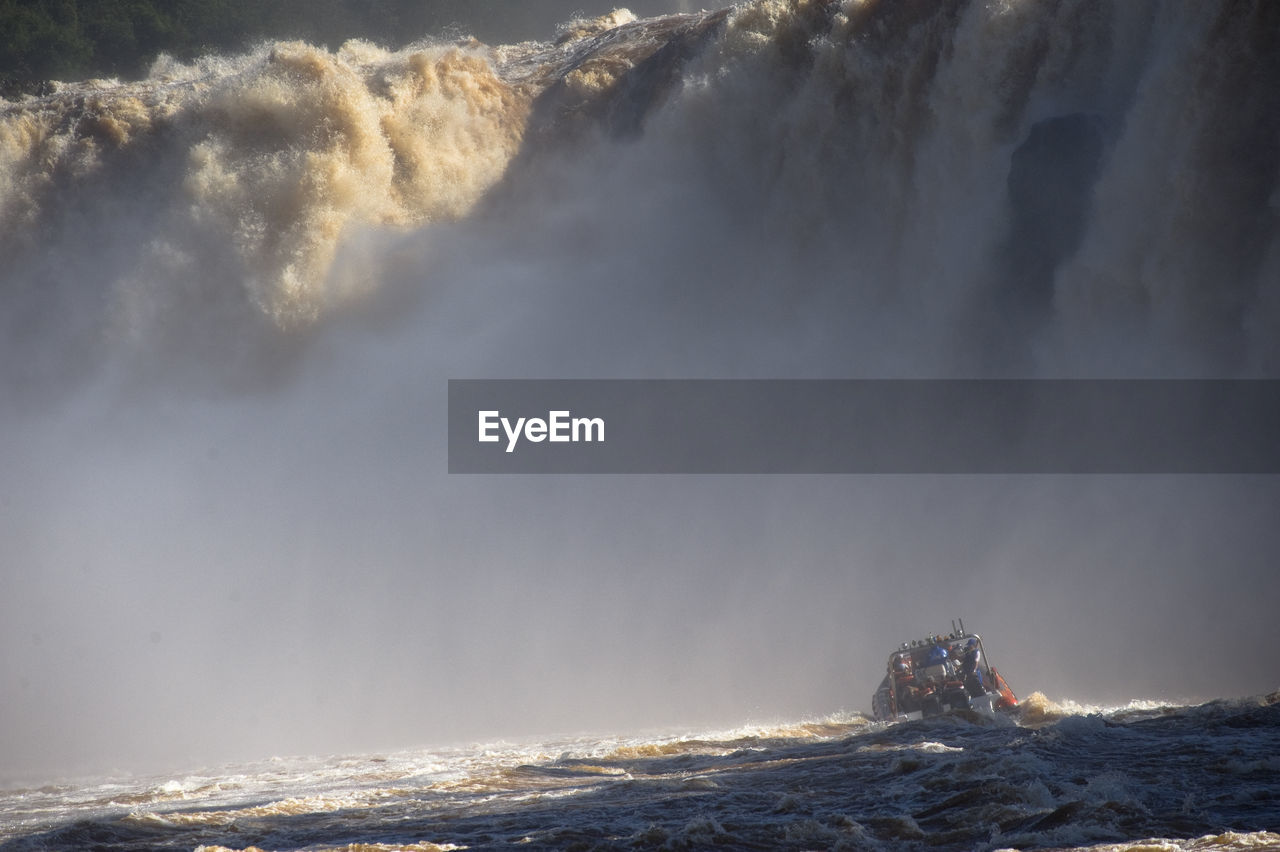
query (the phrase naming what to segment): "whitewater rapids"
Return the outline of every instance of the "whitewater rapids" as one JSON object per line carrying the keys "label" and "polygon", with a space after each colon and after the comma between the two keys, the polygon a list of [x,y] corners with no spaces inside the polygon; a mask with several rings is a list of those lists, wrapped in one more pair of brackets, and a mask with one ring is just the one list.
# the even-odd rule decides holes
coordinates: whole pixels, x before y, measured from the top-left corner
{"label": "whitewater rapids", "polygon": [[1055,703],[1036,693],[1012,719],[953,716],[884,726],[852,713],[796,723],[676,736],[561,739],[318,759],[277,758],[262,764],[224,767],[179,777],[69,783],[0,792],[0,848],[8,852],[49,849],[146,850],[341,850],[373,852],[479,849],[1090,849],[1111,852],[1220,852],[1280,848],[1275,805],[1280,785],[1280,694],[1190,707],[1139,701],[1118,709]]}

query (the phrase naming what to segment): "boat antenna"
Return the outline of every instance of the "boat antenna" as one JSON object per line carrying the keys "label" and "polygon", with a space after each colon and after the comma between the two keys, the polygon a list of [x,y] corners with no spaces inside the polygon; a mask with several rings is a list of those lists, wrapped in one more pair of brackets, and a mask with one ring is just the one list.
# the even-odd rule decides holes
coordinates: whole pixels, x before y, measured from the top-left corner
{"label": "boat antenna", "polygon": [[959,621],[961,635],[964,635],[966,631],[965,630],[962,617]]}

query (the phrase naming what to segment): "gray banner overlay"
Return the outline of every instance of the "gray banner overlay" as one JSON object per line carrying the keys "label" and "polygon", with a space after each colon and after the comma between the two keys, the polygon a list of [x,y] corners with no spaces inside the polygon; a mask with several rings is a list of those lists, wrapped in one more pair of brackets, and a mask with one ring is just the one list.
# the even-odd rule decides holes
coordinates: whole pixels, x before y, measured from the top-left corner
{"label": "gray banner overlay", "polygon": [[449,380],[449,473],[771,473],[1214,474],[1280,473],[1280,381],[1264,380]]}

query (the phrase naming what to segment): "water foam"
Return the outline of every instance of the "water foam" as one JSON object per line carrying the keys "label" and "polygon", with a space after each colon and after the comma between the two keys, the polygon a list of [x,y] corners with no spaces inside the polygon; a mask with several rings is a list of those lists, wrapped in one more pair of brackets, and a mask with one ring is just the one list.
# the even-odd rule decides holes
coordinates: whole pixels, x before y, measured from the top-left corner
{"label": "water foam", "polygon": [[147,82],[66,87],[50,97],[8,107],[0,120],[1,215],[7,230],[18,235],[58,214],[63,195],[126,184],[160,210],[115,273],[114,325],[133,336],[150,334],[168,307],[189,311],[191,298],[216,299],[215,286],[242,288],[248,300],[284,329],[309,321],[373,287],[372,280],[333,280],[329,274],[338,245],[357,225],[404,227],[463,216],[500,177],[519,146],[529,97],[498,78],[484,50],[478,47],[422,44],[392,53],[355,41],[332,53],[297,41],[267,45],[246,56],[183,65],[162,59]]}
{"label": "water foam", "polygon": [[[1276,358],[1280,151],[1268,83],[1279,73],[1260,9],[1083,0],[1052,4],[974,4],[968,7],[760,0],[723,12],[641,22],[625,11],[564,26],[557,41],[492,50],[476,43],[417,44],[393,53],[356,41],[332,52],[297,42],[272,43],[242,57],[158,62],[148,81],[65,84],[53,96],[5,105],[0,120],[0,218],[18,260],[9,275],[30,282],[67,272],[42,255],[40,229],[56,223],[65,240],[122,240],[80,271],[111,287],[109,323],[127,336],[143,337],[204,306],[242,299],[284,330],[309,324],[380,286],[378,268],[333,265],[338,248],[364,228],[411,228],[470,216],[478,201],[515,176],[549,191],[525,134],[534,119],[541,139],[583,119],[644,132],[633,191],[669,181],[683,182],[696,204],[723,198],[769,268],[806,279],[815,316],[838,306],[853,330],[875,338],[874,314],[914,325],[918,351],[894,353],[909,369],[958,361],[965,371],[1047,370],[1106,374],[1117,360],[1136,373],[1275,372]],[[559,153],[589,168],[638,151],[583,157],[579,147],[601,144],[592,135]],[[127,194],[145,199],[144,222],[112,231]],[[590,171],[574,179],[581,189],[601,179]],[[1082,161],[1080,143],[1097,153]]]}

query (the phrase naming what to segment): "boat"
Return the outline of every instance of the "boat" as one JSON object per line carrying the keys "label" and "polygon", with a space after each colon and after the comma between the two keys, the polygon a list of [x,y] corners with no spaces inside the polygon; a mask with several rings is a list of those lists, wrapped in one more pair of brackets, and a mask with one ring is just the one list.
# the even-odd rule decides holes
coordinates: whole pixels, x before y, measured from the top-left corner
{"label": "boat", "polygon": [[990,666],[981,635],[964,630],[962,619],[958,625],[954,622],[952,631],[945,635],[932,634],[904,643],[889,655],[886,674],[875,693],[872,702],[873,717],[878,721],[896,721],[925,718],[960,711],[971,711],[989,715],[1017,707],[1017,698],[997,669]]}

